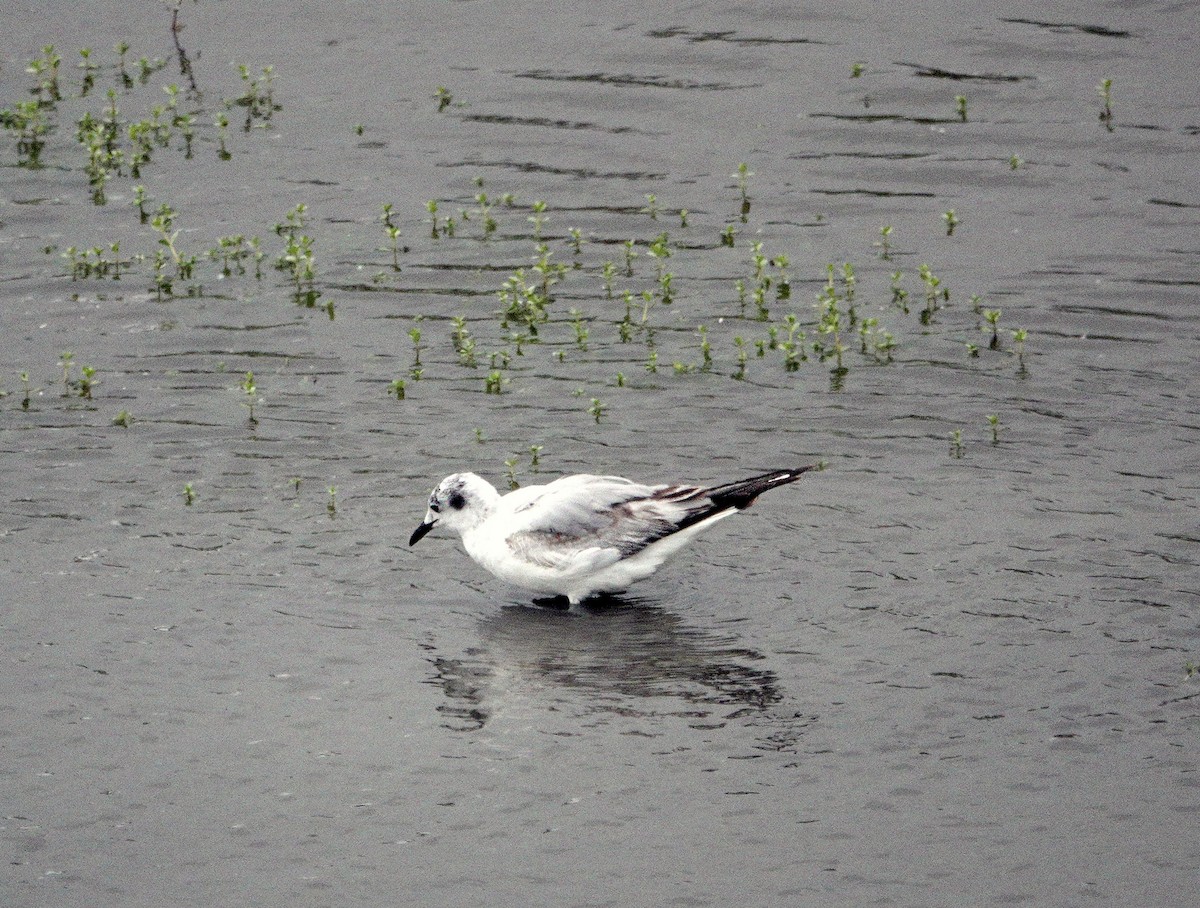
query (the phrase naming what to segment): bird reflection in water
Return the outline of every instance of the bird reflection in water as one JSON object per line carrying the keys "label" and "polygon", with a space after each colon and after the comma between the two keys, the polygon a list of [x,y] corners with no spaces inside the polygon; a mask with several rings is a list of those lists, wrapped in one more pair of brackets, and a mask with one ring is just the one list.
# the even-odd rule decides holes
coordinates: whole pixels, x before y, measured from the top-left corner
{"label": "bird reflection in water", "polygon": [[[435,683],[442,686],[447,700],[440,708],[449,728],[478,731],[513,701],[528,701],[535,693],[557,712],[574,712],[577,717],[606,713],[630,717],[678,717],[699,728],[717,728],[734,719],[775,721],[774,708],[784,700],[776,673],[762,665],[764,655],[739,644],[735,637],[689,626],[676,614],[628,595],[596,597],[573,611],[510,604],[479,621],[480,643],[458,658],[434,657]],[[787,715],[794,732],[813,718]]]}

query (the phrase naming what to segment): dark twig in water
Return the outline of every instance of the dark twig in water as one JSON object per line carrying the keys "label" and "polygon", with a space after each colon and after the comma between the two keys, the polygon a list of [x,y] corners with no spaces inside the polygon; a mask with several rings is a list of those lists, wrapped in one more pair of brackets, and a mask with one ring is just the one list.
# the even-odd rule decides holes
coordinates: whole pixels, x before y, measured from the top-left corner
{"label": "dark twig in water", "polygon": [[185,26],[178,19],[180,7],[182,0],[178,0],[172,10],[171,32],[178,59],[181,75],[187,78],[192,94],[200,94],[194,75],[190,58],[180,42],[179,34]]}

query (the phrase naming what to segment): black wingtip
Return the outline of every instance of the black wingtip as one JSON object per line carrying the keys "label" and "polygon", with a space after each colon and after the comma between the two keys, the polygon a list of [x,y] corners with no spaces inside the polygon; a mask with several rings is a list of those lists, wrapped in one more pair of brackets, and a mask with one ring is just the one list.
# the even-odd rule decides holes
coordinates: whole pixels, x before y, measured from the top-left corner
{"label": "black wingtip", "polygon": [[749,507],[762,493],[772,488],[793,482],[802,477],[805,473],[823,468],[822,462],[794,468],[786,468],[763,474],[713,489],[709,493],[711,500],[721,506],[742,509]]}

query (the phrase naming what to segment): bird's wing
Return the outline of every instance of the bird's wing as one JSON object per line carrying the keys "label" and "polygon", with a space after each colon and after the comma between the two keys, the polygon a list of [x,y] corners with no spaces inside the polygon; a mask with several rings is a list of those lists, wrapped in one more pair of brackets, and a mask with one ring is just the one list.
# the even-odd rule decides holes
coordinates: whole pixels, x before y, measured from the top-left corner
{"label": "bird's wing", "polygon": [[514,555],[536,565],[560,570],[585,569],[591,571],[638,552],[654,542],[724,508],[716,506],[702,487],[672,485],[644,486],[619,477],[580,475],[563,478],[515,499],[506,517],[513,529],[505,540]]}

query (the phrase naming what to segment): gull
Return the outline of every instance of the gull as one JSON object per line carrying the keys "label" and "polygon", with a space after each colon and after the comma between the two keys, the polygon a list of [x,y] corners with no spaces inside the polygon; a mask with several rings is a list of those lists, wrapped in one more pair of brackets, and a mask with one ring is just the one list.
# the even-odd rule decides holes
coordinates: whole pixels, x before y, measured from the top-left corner
{"label": "gull", "polygon": [[675,484],[643,485],[621,477],[584,474],[563,477],[547,484],[523,487],[502,496],[491,483],[472,472],[455,473],[442,480],[430,495],[427,513],[408,541],[412,547],[438,524],[460,533],[467,555],[493,575],[516,586],[538,592],[566,596],[572,607],[593,594],[619,591],[651,575],[667,559],[699,533],[730,514],[749,507],[762,492],[795,481],[818,464],[792,469],[782,469],[716,487]]}

